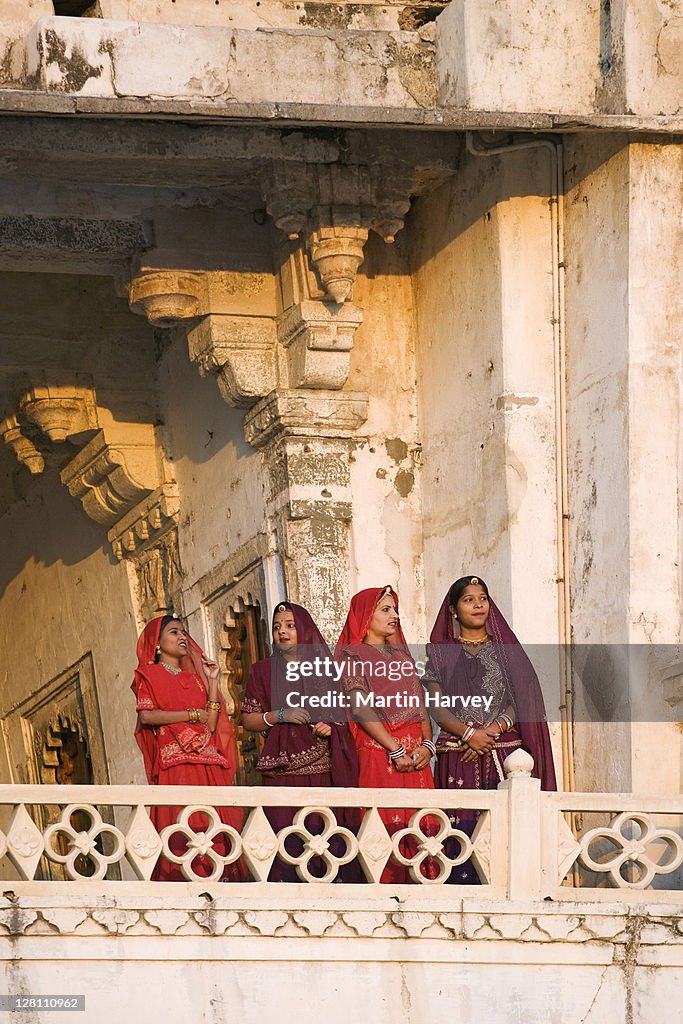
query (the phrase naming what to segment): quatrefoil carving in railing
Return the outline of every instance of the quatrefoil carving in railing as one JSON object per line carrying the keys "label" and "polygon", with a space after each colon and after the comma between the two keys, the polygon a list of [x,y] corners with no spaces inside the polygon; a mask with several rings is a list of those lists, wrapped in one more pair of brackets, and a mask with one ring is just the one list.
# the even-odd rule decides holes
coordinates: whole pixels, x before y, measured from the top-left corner
{"label": "quatrefoil carving in railing", "polygon": [[[633,812],[622,812],[613,819],[609,827],[592,829],[581,836],[581,851],[579,858],[586,867],[595,872],[608,874],[611,885],[620,888],[644,889],[651,884],[656,875],[673,873],[683,864],[683,838],[673,830],[657,828],[648,814]],[[615,855],[609,859],[595,860],[590,851],[591,845],[600,840],[607,841],[618,847]],[[654,843],[665,845],[668,855],[666,860],[652,860],[651,848]],[[634,881],[625,878],[622,872],[629,864],[634,865],[639,873],[639,878]],[[636,836],[628,834],[636,832]]]}
{"label": "quatrefoil carving in railing", "polygon": [[[183,808],[177,822],[166,827],[160,833],[162,844],[162,856],[173,863],[179,865],[182,873],[188,881],[215,881],[220,879],[226,867],[238,860],[242,851],[242,843],[240,835],[233,827],[224,823],[215,808],[201,805],[194,805]],[[210,874],[206,875],[197,874],[193,868],[193,863],[198,856],[208,860],[212,866]],[[196,831],[190,823],[190,818],[197,813],[204,815],[208,820],[208,827],[203,831]],[[184,853],[178,855],[170,848],[173,836],[181,836],[188,841]],[[230,852],[224,855],[218,852],[215,845],[222,835],[230,842]]]}
{"label": "quatrefoil carving in railing", "polygon": [[[82,804],[76,804],[65,807],[58,822],[48,827],[44,834],[45,853],[50,860],[63,865],[68,878],[74,881],[83,879],[100,880],[105,877],[108,866],[122,860],[125,854],[125,839],[123,833],[116,827],[104,822],[98,810],[93,806]],[[76,815],[86,815],[91,823],[89,828],[79,830],[71,823]],[[98,839],[103,846],[103,839],[108,836],[112,838],[114,850],[108,855],[98,845]],[[53,840],[59,841],[63,837],[68,847],[66,854],[54,849]],[[79,870],[86,863],[94,867],[94,872]]]}
{"label": "quatrefoil carving in railing", "polygon": [[[430,808],[417,811],[411,816],[408,827],[394,833],[391,838],[393,855],[396,860],[409,868],[409,872],[414,882],[426,884],[441,883],[447,880],[453,868],[470,859],[474,852],[474,846],[471,839],[462,831],[452,827],[449,817],[443,810]],[[460,847],[458,855],[454,858],[448,856],[445,852],[445,841],[451,838],[457,839]],[[413,840],[411,844],[417,849],[408,856],[401,849],[402,843],[405,850],[406,840]],[[423,873],[422,866],[428,867],[425,861],[429,862],[428,874]],[[434,865],[438,868],[438,873],[433,877],[429,877],[433,872]],[[434,821],[439,824],[436,831]]]}
{"label": "quatrefoil carving in railing", "polygon": [[[331,809],[322,807],[304,807],[295,814],[292,825],[278,832],[278,852],[280,857],[288,863],[295,866],[297,873],[302,880],[310,882],[331,882],[336,878],[340,867],[350,862],[358,854],[358,841],[350,830],[338,824],[334,813]],[[304,847],[302,853],[297,856],[290,854],[285,847],[286,839],[294,834],[302,840]],[[319,815],[323,821],[323,831],[314,834],[308,827],[305,820],[313,815]],[[313,875],[310,870],[310,862],[315,858],[324,863],[325,871],[323,875]],[[335,837],[341,837],[345,844],[345,852],[340,855],[332,851],[331,840]]]}

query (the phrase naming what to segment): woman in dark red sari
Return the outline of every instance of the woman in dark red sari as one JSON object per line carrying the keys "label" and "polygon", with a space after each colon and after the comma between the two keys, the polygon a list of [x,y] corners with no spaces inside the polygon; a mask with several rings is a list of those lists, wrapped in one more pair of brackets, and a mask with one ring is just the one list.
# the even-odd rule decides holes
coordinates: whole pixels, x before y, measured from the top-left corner
{"label": "woman in dark red sari", "polygon": [[[499,610],[490,598],[486,584],[479,576],[465,576],[454,582],[443,602],[430,636],[428,670],[429,688],[435,699],[448,698],[448,705],[432,709],[433,716],[441,728],[437,741],[436,783],[438,788],[495,789],[504,778],[503,761],[514,750],[522,746],[534,759],[533,775],[540,779],[543,790],[556,790],[551,744],[540,685],[532,664]],[[451,823],[471,837],[479,812],[461,810],[451,812]],[[453,870],[449,882],[459,884],[479,884],[479,877],[469,861]],[[445,846],[450,855],[455,856],[459,845],[455,839]]]}
{"label": "woman in dark red sari", "polygon": [[[358,765],[356,753],[346,722],[330,720],[335,715],[323,715],[327,720],[315,721],[306,707],[284,707],[286,692],[296,690],[297,696],[321,695],[332,690],[332,678],[321,670],[316,674],[298,679],[296,684],[288,683],[286,677],[288,663],[320,660],[321,664],[333,665],[330,652],[322,635],[308,611],[299,605],[284,601],[276,607],[272,621],[273,655],[253,664],[242,706],[242,722],[245,729],[267,734],[256,769],[262,774],[264,784],[269,786],[354,787],[358,785]],[[296,808],[273,807],[264,809],[275,832],[291,825]],[[277,857],[269,874],[269,881],[300,882],[295,867]],[[307,818],[306,826],[313,834],[323,830],[323,822],[319,815]],[[292,835],[286,848],[297,857],[303,848],[302,841]],[[340,869],[340,879],[357,881],[355,866],[348,865]],[[353,815],[337,810],[337,821],[344,827],[353,827]],[[322,865],[310,862],[311,873],[322,873]],[[332,851],[343,855],[345,845],[340,841]]]}
{"label": "woman in dark red sari", "polygon": [[[432,790],[435,786],[429,762],[434,751],[431,724],[423,706],[423,690],[399,622],[397,594],[390,586],[365,589],[354,596],[335,651],[336,660],[346,666],[345,687],[355,705],[350,726],[358,750],[360,787]],[[405,808],[387,809],[378,812],[390,835],[408,826],[413,811]],[[381,882],[402,883],[411,881],[408,868],[391,858],[382,872]],[[373,710],[363,707],[353,694],[374,694]],[[390,678],[389,665],[391,661],[404,666],[399,682]],[[404,855],[410,858],[416,850],[416,844],[410,838],[404,842]],[[434,864],[425,860],[425,874],[436,878]],[[426,820],[425,834],[433,834],[433,821]],[[402,696],[402,704],[395,700]]]}
{"label": "woman in dark red sari", "polygon": [[[140,636],[137,647],[138,664],[132,686],[136,696],[138,717],[135,737],[143,756],[148,783],[152,785],[197,786],[231,786],[237,768],[234,734],[218,690],[219,665],[207,658],[176,617],[167,615],[150,620]],[[159,806],[150,808],[150,817],[158,832],[177,821],[181,807]],[[185,881],[180,866],[161,858],[154,869],[153,880]],[[242,810],[234,808],[217,808],[221,821],[239,831],[242,823]],[[206,877],[215,872],[215,865],[208,857],[198,854],[191,865],[196,874]],[[236,862],[223,869],[222,880],[243,881],[246,875],[242,862]],[[226,834],[218,834],[213,844],[214,851],[221,856],[228,856],[232,845]],[[197,811],[189,820],[190,827],[198,833],[207,829],[207,816]],[[186,851],[187,841],[179,834],[172,837],[171,851],[179,857]]]}

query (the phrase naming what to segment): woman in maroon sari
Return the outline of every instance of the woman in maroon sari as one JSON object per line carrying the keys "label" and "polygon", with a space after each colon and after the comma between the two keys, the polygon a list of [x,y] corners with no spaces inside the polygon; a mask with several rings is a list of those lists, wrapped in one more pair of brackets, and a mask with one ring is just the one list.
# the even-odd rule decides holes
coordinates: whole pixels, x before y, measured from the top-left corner
{"label": "woman in maroon sari", "polygon": [[[432,708],[432,714],[441,729],[437,742],[436,784],[438,788],[495,789],[504,777],[503,761],[514,750],[522,746],[534,759],[533,774],[545,790],[556,790],[552,752],[543,699],[538,679],[529,659],[499,610],[490,598],[486,584],[480,577],[466,576],[455,581],[443,602],[430,636],[427,676],[430,692],[440,700],[445,696],[449,706]],[[450,813],[452,823],[468,835],[472,835],[479,812],[461,810]],[[449,881],[458,884],[479,884],[473,864],[469,861],[453,870]],[[451,839],[446,848],[451,857],[457,855],[459,843]]]}
{"label": "woman in maroon sari", "polygon": [[[298,678],[296,684],[287,682],[287,663],[321,660],[321,664],[333,665],[330,652],[322,635],[308,611],[299,605],[285,601],[277,605],[272,621],[273,655],[252,665],[242,709],[242,722],[245,729],[267,734],[256,769],[262,774],[264,784],[269,786],[354,787],[358,785],[358,761],[346,721],[330,721],[330,715],[325,715],[326,721],[314,721],[306,707],[284,707],[287,692],[296,690],[297,695],[321,695],[332,690],[332,679],[321,670],[313,676]],[[265,808],[265,813],[276,832],[291,825],[296,808],[288,807]],[[300,882],[295,867],[277,857],[269,874],[269,881]],[[305,823],[313,834],[323,830],[323,822],[319,815],[311,815]],[[355,864],[340,868],[340,879],[348,881],[358,880]],[[304,844],[295,836],[290,836],[287,848],[292,856],[299,856]],[[353,827],[353,816],[337,810],[337,820],[343,827]],[[313,861],[308,864],[312,874],[323,873],[322,865]],[[333,840],[333,852],[343,856],[344,844]]]}
{"label": "woman in maroon sari", "polygon": [[[197,786],[230,786],[233,782],[236,766],[234,733],[218,691],[218,665],[207,658],[176,617],[168,615],[151,620],[140,635],[137,647],[138,664],[132,686],[136,696],[138,717],[135,737],[143,756],[148,783],[152,785]],[[177,821],[181,807],[157,806],[150,809],[150,817],[158,832]],[[161,858],[154,869],[153,880],[185,881],[180,866]],[[239,831],[242,823],[242,810],[235,808],[217,808],[221,821]],[[215,869],[210,858],[198,854],[191,865],[196,874],[208,877]],[[238,861],[224,868],[222,880],[243,881],[246,875],[243,864]],[[222,856],[229,856],[231,843],[226,835],[218,834],[213,844],[214,851]],[[189,819],[190,827],[197,832],[206,831],[206,815],[198,812]],[[188,846],[181,834],[173,835],[171,851],[181,857]]]}
{"label": "woman in maroon sari", "polygon": [[[423,690],[399,622],[397,593],[389,586],[365,589],[354,596],[335,651],[336,660],[346,666],[345,687],[355,705],[350,727],[358,750],[360,787],[426,790],[435,789],[429,762],[434,752],[431,724],[423,706]],[[390,835],[408,826],[413,810],[402,808],[380,810],[380,815]],[[391,858],[382,872],[381,883],[402,883],[411,881],[408,868]],[[392,661],[405,667],[398,682],[390,677],[389,665]],[[363,707],[354,694],[374,694],[372,710]],[[411,857],[416,851],[416,843],[409,838],[404,843],[404,856]],[[436,865],[426,859],[424,870],[428,877],[436,877]],[[423,827],[425,834],[433,834],[434,822],[426,818]],[[395,698],[402,695],[402,705]]]}

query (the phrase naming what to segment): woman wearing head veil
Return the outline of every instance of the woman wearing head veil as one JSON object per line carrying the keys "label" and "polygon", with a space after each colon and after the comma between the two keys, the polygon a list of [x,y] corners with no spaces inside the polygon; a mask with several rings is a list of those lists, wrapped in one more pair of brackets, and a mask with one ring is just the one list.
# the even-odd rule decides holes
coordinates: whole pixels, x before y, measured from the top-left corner
{"label": "woman wearing head veil", "polygon": [[[332,711],[315,719],[306,707],[287,706],[287,693],[296,693],[296,703],[304,703],[301,697],[331,693],[334,689],[331,655],[324,638],[308,611],[300,605],[285,601],[276,606],[272,622],[273,655],[252,665],[242,708],[242,723],[245,729],[266,734],[256,769],[262,774],[264,786],[355,787],[358,783],[358,760],[343,712]],[[275,832],[291,825],[296,807],[272,807],[263,809]],[[277,857],[269,874],[269,881],[300,882],[295,867]],[[288,664],[310,662],[314,664],[314,674],[288,682]],[[286,847],[292,856],[299,856],[304,846],[297,836],[290,836]],[[356,865],[346,865],[340,869],[340,880],[358,881]],[[312,833],[323,831],[323,822],[319,815],[311,815],[305,823]],[[336,811],[337,821],[344,827],[354,828],[353,813]],[[323,865],[314,861],[309,863],[312,874],[323,873]],[[333,852],[343,855],[344,843],[334,845]]]}
{"label": "woman wearing head veil", "polygon": [[[207,658],[174,615],[164,615],[151,620],[140,635],[137,646],[138,665],[132,686],[136,696],[138,716],[135,737],[143,756],[148,783],[152,785],[205,786],[231,786],[235,775],[236,757],[234,734],[218,689],[219,665]],[[157,806],[150,809],[150,817],[158,832],[176,821],[182,807]],[[151,877],[155,880],[185,881],[180,866],[160,858]],[[221,820],[239,831],[242,823],[242,810],[235,808],[216,808]],[[215,868],[209,857],[198,855],[191,864],[195,873],[207,877]],[[246,877],[243,865],[239,861],[225,867],[222,880],[241,881]],[[232,847],[226,836],[218,835],[212,846],[219,855],[228,856]],[[206,830],[206,816],[198,812],[190,817],[189,826],[199,833]],[[172,836],[171,852],[182,856],[187,846],[181,834]]]}
{"label": "woman wearing head veil", "polygon": [[[353,710],[350,727],[358,750],[359,762],[359,787],[427,790],[435,788],[429,761],[435,750],[429,718],[424,709],[423,691],[399,621],[397,593],[389,586],[364,589],[353,597],[345,624],[335,650],[336,660],[345,667],[344,685],[351,698]],[[408,826],[413,810],[404,808],[386,809],[378,811],[390,835]],[[391,858],[382,872],[381,881],[389,883],[411,882],[408,868]],[[404,843],[404,854],[409,857],[416,851],[416,842],[409,837]],[[424,862],[424,873],[429,877],[436,877],[436,868],[431,860]],[[362,706],[367,697],[360,700],[353,694],[374,694],[372,708]],[[425,834],[434,834],[434,820],[426,819],[422,826]],[[392,677],[391,664],[402,666],[399,681]]]}
{"label": "woman wearing head veil", "polygon": [[[427,674],[431,693],[435,699],[448,698],[444,705],[430,709],[441,730],[437,740],[436,784],[438,788],[495,789],[504,777],[503,761],[514,750],[522,746],[534,759],[533,773],[545,790],[556,790],[552,752],[543,699],[537,676],[529,659],[495,603],[490,599],[487,585],[480,577],[467,575],[454,582],[444,600],[431,633]],[[459,810],[451,813],[452,824],[471,836],[479,812]],[[479,880],[471,861],[452,870],[450,881],[459,884],[477,884]],[[458,841],[449,840],[454,849],[446,851],[453,856],[457,853]],[[480,697],[475,706],[470,699]]]}

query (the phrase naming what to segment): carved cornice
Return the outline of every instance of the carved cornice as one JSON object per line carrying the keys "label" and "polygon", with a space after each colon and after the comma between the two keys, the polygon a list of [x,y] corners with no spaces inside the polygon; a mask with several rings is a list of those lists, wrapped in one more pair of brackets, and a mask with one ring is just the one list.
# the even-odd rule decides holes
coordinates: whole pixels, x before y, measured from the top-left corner
{"label": "carved cornice", "polygon": [[43,456],[31,439],[25,436],[15,415],[9,415],[0,422],[0,435],[5,443],[13,450],[18,460],[29,469],[32,474],[39,474],[43,472],[45,465],[45,461]]}
{"label": "carved cornice", "polygon": [[98,523],[110,526],[162,484],[154,426],[144,424],[128,424],[113,437],[101,430],[61,471],[61,478],[72,496],[79,498],[87,515]]}
{"label": "carved cornice", "polygon": [[259,449],[278,437],[322,437],[351,438],[368,417],[368,395],[362,392],[313,391],[303,389],[277,390],[260,402],[245,416],[245,435],[247,442]]}
{"label": "carved cornice", "polygon": [[188,332],[189,359],[198,366],[202,374],[215,373],[221,393],[228,404],[237,407],[248,407],[273,390],[277,384],[275,347],[277,339],[274,319],[267,317],[222,315],[212,314],[203,318],[198,325]]}
{"label": "carved cornice", "polygon": [[335,390],[343,387],[348,377],[351,351],[355,332],[363,319],[362,311],[348,302],[340,310],[322,301],[306,300],[290,308],[280,319],[278,326],[278,337],[288,354],[288,373],[290,386],[296,388],[315,388]]}
{"label": "carved cornice", "polygon": [[178,524],[180,503],[177,485],[173,482],[164,484],[135,506],[108,531],[108,538],[119,561],[126,557],[140,554],[153,545],[169,530]]}

